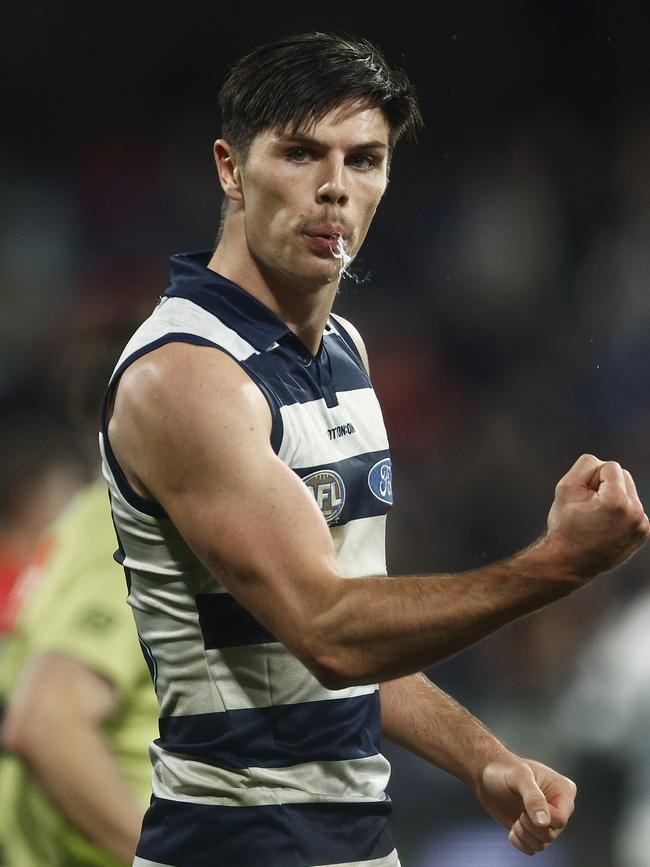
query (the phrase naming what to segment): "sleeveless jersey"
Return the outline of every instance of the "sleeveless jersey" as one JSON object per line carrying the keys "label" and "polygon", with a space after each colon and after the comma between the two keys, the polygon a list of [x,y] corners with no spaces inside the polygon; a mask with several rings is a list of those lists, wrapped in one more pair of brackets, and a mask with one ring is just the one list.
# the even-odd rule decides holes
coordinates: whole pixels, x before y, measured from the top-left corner
{"label": "sleeveless jersey", "polygon": [[182,342],[211,347],[231,355],[262,391],[272,411],[272,448],[309,488],[329,526],[341,570],[346,577],[385,576],[384,530],[387,511],[392,503],[391,468],[387,438],[379,405],[354,343],[336,317],[329,317],[318,356],[314,356],[276,315],[246,291],[208,269],[209,253],[173,256],[171,284],[153,312],[132,337],[117,364],[107,392],[100,441],[119,547],[115,555],[125,570],[138,633],[160,705],[159,738],[152,743],[153,793],[134,864],[182,867],[312,867],[335,864],[394,867],[398,862],[388,826],[390,802],[384,791],[391,767],[380,751],[379,691],[376,684],[329,690],[224,588],[195,556],[159,504],[143,498],[131,488],[112,451],[107,436],[106,407],[122,372],[136,359],[168,342]]}

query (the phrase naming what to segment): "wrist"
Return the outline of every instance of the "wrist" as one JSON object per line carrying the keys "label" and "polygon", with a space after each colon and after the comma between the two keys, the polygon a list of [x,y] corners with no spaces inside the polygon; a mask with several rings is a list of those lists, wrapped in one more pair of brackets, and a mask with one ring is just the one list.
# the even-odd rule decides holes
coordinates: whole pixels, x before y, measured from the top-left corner
{"label": "wrist", "polygon": [[474,719],[478,728],[471,741],[465,743],[462,753],[456,756],[457,763],[453,773],[461,781],[476,795],[483,788],[486,773],[488,769],[509,761],[513,754],[496,736],[479,721]]}
{"label": "wrist", "polygon": [[530,580],[537,581],[552,594],[553,598],[568,595],[583,586],[588,577],[580,572],[577,556],[573,556],[569,545],[556,534],[546,533],[517,555],[518,564],[522,569],[522,573],[528,575]]}
{"label": "wrist", "polygon": [[504,745],[499,743],[476,759],[471,768],[468,768],[468,776],[464,780],[472,792],[477,796],[486,786],[486,779],[489,774],[493,772],[496,768],[504,766],[510,763],[513,754]]}

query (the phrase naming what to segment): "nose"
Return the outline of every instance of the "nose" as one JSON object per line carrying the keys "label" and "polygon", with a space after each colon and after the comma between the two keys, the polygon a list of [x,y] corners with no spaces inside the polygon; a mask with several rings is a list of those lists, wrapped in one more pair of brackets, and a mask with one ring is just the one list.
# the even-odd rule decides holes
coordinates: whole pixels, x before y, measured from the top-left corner
{"label": "nose", "polygon": [[316,196],[318,204],[336,204],[340,206],[345,204],[348,200],[348,196],[345,172],[345,166],[343,162],[335,161],[324,161],[325,172],[320,180]]}

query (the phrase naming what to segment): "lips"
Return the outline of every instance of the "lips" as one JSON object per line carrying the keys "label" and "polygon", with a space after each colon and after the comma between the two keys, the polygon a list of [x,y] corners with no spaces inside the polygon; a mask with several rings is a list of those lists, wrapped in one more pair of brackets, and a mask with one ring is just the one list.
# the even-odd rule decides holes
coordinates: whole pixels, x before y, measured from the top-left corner
{"label": "lips", "polygon": [[310,237],[316,237],[323,238],[329,241],[335,241],[341,236],[345,242],[347,239],[347,235],[341,227],[335,226],[321,226],[304,230],[304,233]]}
{"label": "lips", "polygon": [[328,235],[310,234],[304,233],[304,237],[307,244],[312,250],[327,257],[332,256],[337,245],[335,239]]}

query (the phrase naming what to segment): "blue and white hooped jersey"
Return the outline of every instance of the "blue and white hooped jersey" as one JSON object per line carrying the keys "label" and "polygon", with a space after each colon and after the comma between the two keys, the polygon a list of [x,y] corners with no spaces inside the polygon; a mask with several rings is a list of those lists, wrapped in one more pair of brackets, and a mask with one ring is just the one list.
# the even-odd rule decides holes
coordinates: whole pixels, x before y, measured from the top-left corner
{"label": "blue and white hooped jersey", "polygon": [[[194,555],[160,505],[144,499],[132,490],[109,445],[104,417],[100,441],[119,545],[116,556],[125,568],[138,633],[160,703],[160,737],[151,744],[153,800],[145,818],[135,864],[180,867],[319,867],[326,865],[394,867],[399,864],[388,826],[390,803],[385,791],[391,767],[380,751],[380,710],[377,684],[328,691],[299,660],[241,606]],[[308,486],[330,528],[340,567],[346,577],[386,575],[384,540],[386,514],[392,502],[391,466],[387,438],[379,405],[354,343],[335,317],[329,320],[316,358],[274,313],[238,286],[207,269],[208,253],[173,256],[171,284],[157,307],[131,338],[115,368],[105,404],[124,370],[137,358],[168,342],[183,342],[213,347],[232,356],[263,392],[272,410],[272,445],[277,454]]]}

